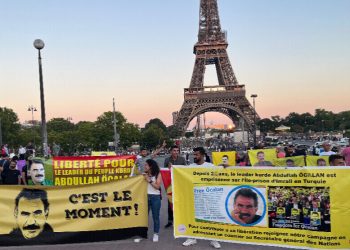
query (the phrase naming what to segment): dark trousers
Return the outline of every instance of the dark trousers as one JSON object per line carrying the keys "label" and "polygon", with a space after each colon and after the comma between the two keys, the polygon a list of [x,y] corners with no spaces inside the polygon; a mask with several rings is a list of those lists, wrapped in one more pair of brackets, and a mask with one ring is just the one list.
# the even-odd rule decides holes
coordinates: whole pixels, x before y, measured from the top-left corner
{"label": "dark trousers", "polygon": [[168,199],[168,222],[173,222],[173,209],[170,202],[169,201]]}

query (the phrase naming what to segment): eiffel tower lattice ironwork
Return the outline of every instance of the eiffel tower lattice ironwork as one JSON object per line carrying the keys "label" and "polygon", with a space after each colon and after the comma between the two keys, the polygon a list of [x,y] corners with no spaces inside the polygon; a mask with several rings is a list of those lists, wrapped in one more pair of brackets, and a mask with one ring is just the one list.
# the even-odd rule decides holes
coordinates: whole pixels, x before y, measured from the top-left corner
{"label": "eiffel tower lattice ironwork", "polygon": [[[238,83],[233,70],[226,50],[228,46],[225,33],[221,29],[217,0],[200,0],[200,9],[198,41],[194,46],[194,53],[196,56],[190,87],[184,89],[184,102],[180,110],[173,113],[173,121],[174,125],[180,132],[184,133],[192,120],[197,116],[207,112],[219,112],[229,117],[234,124],[238,125],[240,120],[244,120],[247,128],[250,132],[254,132],[254,114],[258,120],[259,118],[253,107],[246,97],[245,86]],[[219,85],[215,86],[204,86],[204,78],[206,65],[215,64]]]}

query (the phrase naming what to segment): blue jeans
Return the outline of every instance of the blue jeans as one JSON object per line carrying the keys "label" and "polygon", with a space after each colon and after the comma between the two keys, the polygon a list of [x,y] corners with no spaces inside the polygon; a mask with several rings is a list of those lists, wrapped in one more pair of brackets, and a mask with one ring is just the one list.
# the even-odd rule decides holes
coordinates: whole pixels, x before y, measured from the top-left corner
{"label": "blue jeans", "polygon": [[154,233],[159,233],[160,227],[160,214],[161,202],[160,195],[158,195],[148,194],[148,213],[151,209],[152,213],[152,216],[154,224]]}

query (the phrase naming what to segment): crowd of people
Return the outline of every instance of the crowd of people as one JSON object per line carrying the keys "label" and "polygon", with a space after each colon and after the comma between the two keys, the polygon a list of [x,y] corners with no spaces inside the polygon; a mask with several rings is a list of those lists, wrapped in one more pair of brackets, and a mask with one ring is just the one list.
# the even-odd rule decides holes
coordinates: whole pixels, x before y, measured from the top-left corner
{"label": "crowd of people", "polygon": [[[331,166],[350,166],[350,144],[346,147],[339,150],[339,152],[334,152],[329,141],[325,141],[322,145],[323,150],[321,150],[318,156],[328,156],[329,160],[328,164]],[[307,153],[305,149],[298,149],[293,145],[289,145],[284,147],[280,146],[276,146],[276,158],[288,158],[296,156],[302,156],[306,157]],[[256,157],[259,160],[253,166],[273,166],[273,162],[265,160],[265,154],[263,150],[265,148],[261,145],[256,148],[262,150],[257,152]],[[238,166],[251,166],[251,163],[247,153],[242,152],[238,152],[236,161]],[[319,158],[317,161],[317,166],[326,166],[326,162],[324,158]],[[293,159],[286,159],[286,166],[291,167],[295,166]]]}
{"label": "crowd of people", "polygon": [[300,229],[305,229],[317,231],[325,231],[330,232],[331,225],[330,221],[331,207],[329,187],[316,187],[312,188],[306,187],[270,187],[268,193],[269,227],[278,227]]}
{"label": "crowd of people", "polygon": [[[298,227],[299,224],[303,224],[306,229],[311,227],[311,230],[330,231],[330,204],[329,190],[326,188],[314,188],[280,187],[278,188],[270,187],[268,193],[269,215],[269,227],[278,227],[280,222],[288,219],[293,225],[289,227]],[[30,145],[25,148],[20,146],[16,155],[8,151],[8,145],[3,145],[1,149],[0,171],[1,175],[1,184],[12,185],[53,185],[50,181],[45,178],[45,172],[44,163],[39,159],[33,157],[35,151]],[[162,181],[160,173],[160,167],[154,159],[166,146],[165,141],[162,146],[158,148],[149,155],[147,149],[141,149],[135,163],[137,168],[133,175],[143,175],[144,179],[147,183],[148,203],[148,210],[151,212],[153,220],[153,242],[159,242],[161,198],[161,189]],[[209,156],[203,147],[195,147],[193,150],[193,163],[189,164],[189,160],[181,155],[179,146],[175,145],[169,148],[170,155],[165,159],[162,167],[170,169],[173,165],[188,165],[195,167],[214,167]],[[342,150],[339,154],[331,151],[327,143],[324,143],[324,152],[321,154],[329,156],[330,166],[343,165],[341,166],[349,165],[350,155],[350,145]],[[281,158],[305,155],[305,152],[299,151],[290,145],[284,148],[277,147],[276,152],[276,157]],[[246,154],[237,153],[236,166],[245,166],[249,165],[249,159]],[[263,151],[257,152],[258,163],[253,166],[268,166],[272,165],[270,161],[265,161]],[[170,202],[168,202],[168,220],[165,228],[171,227],[173,223],[173,214]],[[185,246],[190,246],[197,243],[196,239],[189,238],[182,244]],[[219,241],[210,241],[210,245],[215,248],[221,248]],[[140,242],[142,238],[137,238],[134,242]],[[224,164],[222,168],[228,166]],[[229,158],[226,154],[224,157]]]}
{"label": "crowd of people", "polygon": [[44,163],[41,159],[37,158],[33,158],[32,154],[24,154],[24,155],[22,160],[22,156],[14,155],[9,156],[9,155],[5,153],[1,155],[0,162],[0,184],[7,185],[49,185],[49,186],[53,185],[52,181],[45,178],[45,170]]}

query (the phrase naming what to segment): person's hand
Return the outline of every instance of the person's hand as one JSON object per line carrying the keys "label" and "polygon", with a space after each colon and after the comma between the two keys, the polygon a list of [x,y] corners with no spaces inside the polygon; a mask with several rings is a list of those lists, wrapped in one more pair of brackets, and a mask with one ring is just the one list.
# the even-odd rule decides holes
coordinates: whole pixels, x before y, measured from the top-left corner
{"label": "person's hand", "polygon": [[171,169],[172,167],[172,165],[169,161],[168,168]]}
{"label": "person's hand", "polygon": [[164,139],[162,146],[163,149],[166,145],[166,141]]}
{"label": "person's hand", "polygon": [[144,173],[142,174],[145,180],[145,181],[149,182],[150,180],[150,178],[147,173]]}

